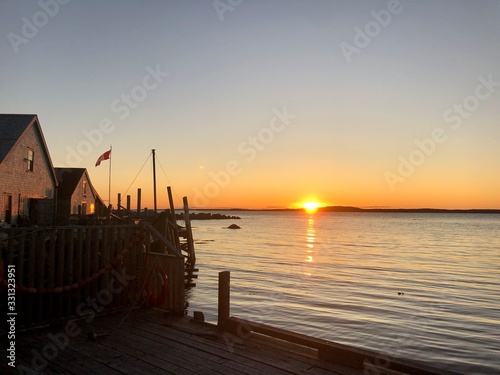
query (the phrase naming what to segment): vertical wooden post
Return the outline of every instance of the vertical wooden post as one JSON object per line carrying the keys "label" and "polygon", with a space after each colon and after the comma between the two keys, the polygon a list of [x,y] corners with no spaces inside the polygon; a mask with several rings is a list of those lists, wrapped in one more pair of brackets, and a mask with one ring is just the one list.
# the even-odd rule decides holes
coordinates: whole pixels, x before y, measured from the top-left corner
{"label": "vertical wooden post", "polygon": [[187,242],[189,257],[189,259],[191,267],[195,266],[196,257],[195,256],[194,243],[192,235],[192,231],[189,214],[189,210],[187,197],[183,197],[184,211],[184,217],[187,235]]}
{"label": "vertical wooden post", "polygon": [[141,188],[138,188],[137,191],[137,215],[138,219],[140,217],[141,207]]}
{"label": "vertical wooden post", "polygon": [[[79,280],[75,276],[77,273],[74,268],[75,254],[75,246],[76,240],[75,233],[72,229],[66,230],[67,234],[68,248],[68,258],[66,269],[64,270],[65,278],[65,285],[71,285],[75,283],[75,280]],[[66,304],[65,302],[66,309],[64,315],[69,319],[72,314],[72,310],[74,305],[72,296],[73,294],[70,290],[65,293]],[[81,302],[77,300],[76,303],[77,305]]]}
{"label": "vertical wooden post", "polygon": [[121,193],[118,193],[117,202],[117,204],[118,216],[121,217]]}
{"label": "vertical wooden post", "polygon": [[[32,231],[29,234],[29,244],[28,267],[28,281],[27,288],[35,288],[35,266],[37,263],[37,243],[36,232]],[[34,313],[35,297],[31,298],[27,298],[27,323],[30,324],[36,320]]]}
{"label": "vertical wooden post", "polygon": [[[47,255],[47,244],[48,246],[48,259],[46,254],[47,271],[48,289],[53,290],[56,284],[56,234],[55,230],[50,230],[48,233],[49,241],[46,240],[46,248],[45,250]],[[49,293],[45,298],[46,307],[45,305],[45,314],[44,318],[48,320],[54,319],[54,293]]]}
{"label": "vertical wooden post", "polygon": [[218,326],[223,325],[225,320],[230,317],[230,271],[224,271],[220,272],[219,271],[218,286]]}
{"label": "vertical wooden post", "polygon": [[[19,240],[19,250],[17,263],[16,270],[16,278],[17,278],[16,282],[20,285],[26,285],[25,272],[25,251],[27,251],[28,247],[25,248],[27,237],[27,229],[22,227]],[[25,308],[24,302],[27,300],[20,296],[19,301],[19,305],[21,311]],[[0,267],[1,265],[1,259],[0,261]]]}
{"label": "vertical wooden post", "polygon": [[[37,233],[36,258],[36,288],[40,290],[44,287],[45,273],[46,263],[45,256],[46,252],[45,248],[46,230],[42,230]],[[40,293],[36,293],[36,300],[37,312],[35,316],[35,321],[38,322],[43,320],[44,312],[46,308],[46,302],[44,305],[44,298]]]}
{"label": "vertical wooden post", "polygon": [[[173,236],[175,243],[176,247],[180,252],[180,243],[178,230],[176,222],[176,217],[171,187],[167,185],[167,190],[169,202],[170,210],[170,215],[171,219],[166,221],[168,226],[169,221],[172,225],[172,230]],[[167,227],[167,231],[168,233],[168,229]]]}
{"label": "vertical wooden post", "polygon": [[126,204],[127,211],[129,211],[130,213],[131,205],[131,196],[129,195],[127,195],[126,198],[127,203]]}
{"label": "vertical wooden post", "polygon": [[[92,276],[91,270],[92,252],[92,230],[86,227],[83,231],[84,238],[83,269],[83,276],[87,279]],[[91,287],[91,283],[87,282],[83,288],[82,288],[85,298],[90,297],[92,291]]]}
{"label": "vertical wooden post", "polygon": [[167,186],[167,191],[169,202],[170,209],[170,213],[175,221],[175,210],[174,206],[172,193],[171,188],[170,186]]}
{"label": "vertical wooden post", "polygon": [[[56,282],[55,284],[59,287],[65,285],[64,281],[65,265],[65,251],[66,243],[65,238],[66,230],[59,230],[58,228],[57,233],[58,246],[57,251],[58,256],[57,257],[56,278]],[[56,299],[56,310],[55,318],[60,319],[63,315],[63,302],[62,293],[58,293]],[[66,272],[68,271],[66,268]]]}

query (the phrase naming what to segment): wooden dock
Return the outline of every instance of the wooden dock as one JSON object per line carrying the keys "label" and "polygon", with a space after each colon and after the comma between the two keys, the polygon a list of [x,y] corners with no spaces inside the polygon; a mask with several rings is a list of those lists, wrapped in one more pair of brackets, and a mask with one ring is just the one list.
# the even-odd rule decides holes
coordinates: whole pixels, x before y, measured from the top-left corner
{"label": "wooden dock", "polygon": [[[160,310],[142,310],[136,309],[130,313],[124,312],[117,314],[97,317],[89,326],[84,319],[75,321],[69,332],[79,334],[75,336],[66,335],[64,325],[18,333],[16,338],[17,372],[1,361],[0,373],[5,374],[16,373],[69,374],[79,375],[84,374],[116,375],[127,374],[245,374],[249,375],[300,374],[344,374],[361,375],[364,371],[357,369],[352,369],[319,359],[313,352],[254,335],[243,339],[219,329],[214,325],[196,322],[187,317],[176,317],[168,315]],[[0,355],[6,359],[6,336],[1,337]]]}

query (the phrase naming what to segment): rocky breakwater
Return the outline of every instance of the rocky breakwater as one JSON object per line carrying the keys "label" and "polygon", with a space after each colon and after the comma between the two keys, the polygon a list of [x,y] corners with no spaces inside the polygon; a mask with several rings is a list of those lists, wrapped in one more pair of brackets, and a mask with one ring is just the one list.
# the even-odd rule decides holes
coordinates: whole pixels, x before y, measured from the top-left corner
{"label": "rocky breakwater", "polygon": [[[240,217],[231,215],[227,215],[219,213],[212,213],[194,212],[190,212],[189,216],[190,220],[216,220],[241,219]],[[179,220],[183,220],[184,218],[183,214],[176,214],[176,219]]]}

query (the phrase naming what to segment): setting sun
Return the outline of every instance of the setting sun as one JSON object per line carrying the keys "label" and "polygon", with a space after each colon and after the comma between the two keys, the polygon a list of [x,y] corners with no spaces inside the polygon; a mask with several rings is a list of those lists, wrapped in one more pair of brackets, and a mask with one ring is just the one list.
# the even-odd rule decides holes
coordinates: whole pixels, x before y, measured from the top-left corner
{"label": "setting sun", "polygon": [[309,213],[313,213],[316,212],[316,211],[320,205],[318,202],[310,201],[302,203],[302,207]]}

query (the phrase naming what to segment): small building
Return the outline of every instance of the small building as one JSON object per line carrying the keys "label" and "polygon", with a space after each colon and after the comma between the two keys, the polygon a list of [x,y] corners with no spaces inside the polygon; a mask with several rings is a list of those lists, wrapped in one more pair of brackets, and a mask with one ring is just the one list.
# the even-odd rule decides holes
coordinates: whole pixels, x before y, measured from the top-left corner
{"label": "small building", "polygon": [[46,143],[37,116],[25,114],[0,114],[0,226],[19,225],[24,224],[51,225],[54,219],[57,182],[56,176]]}
{"label": "small building", "polygon": [[69,224],[71,216],[80,218],[88,215],[102,216],[105,209],[104,203],[91,183],[87,170],[84,168],[55,168],[58,183],[57,224]]}

